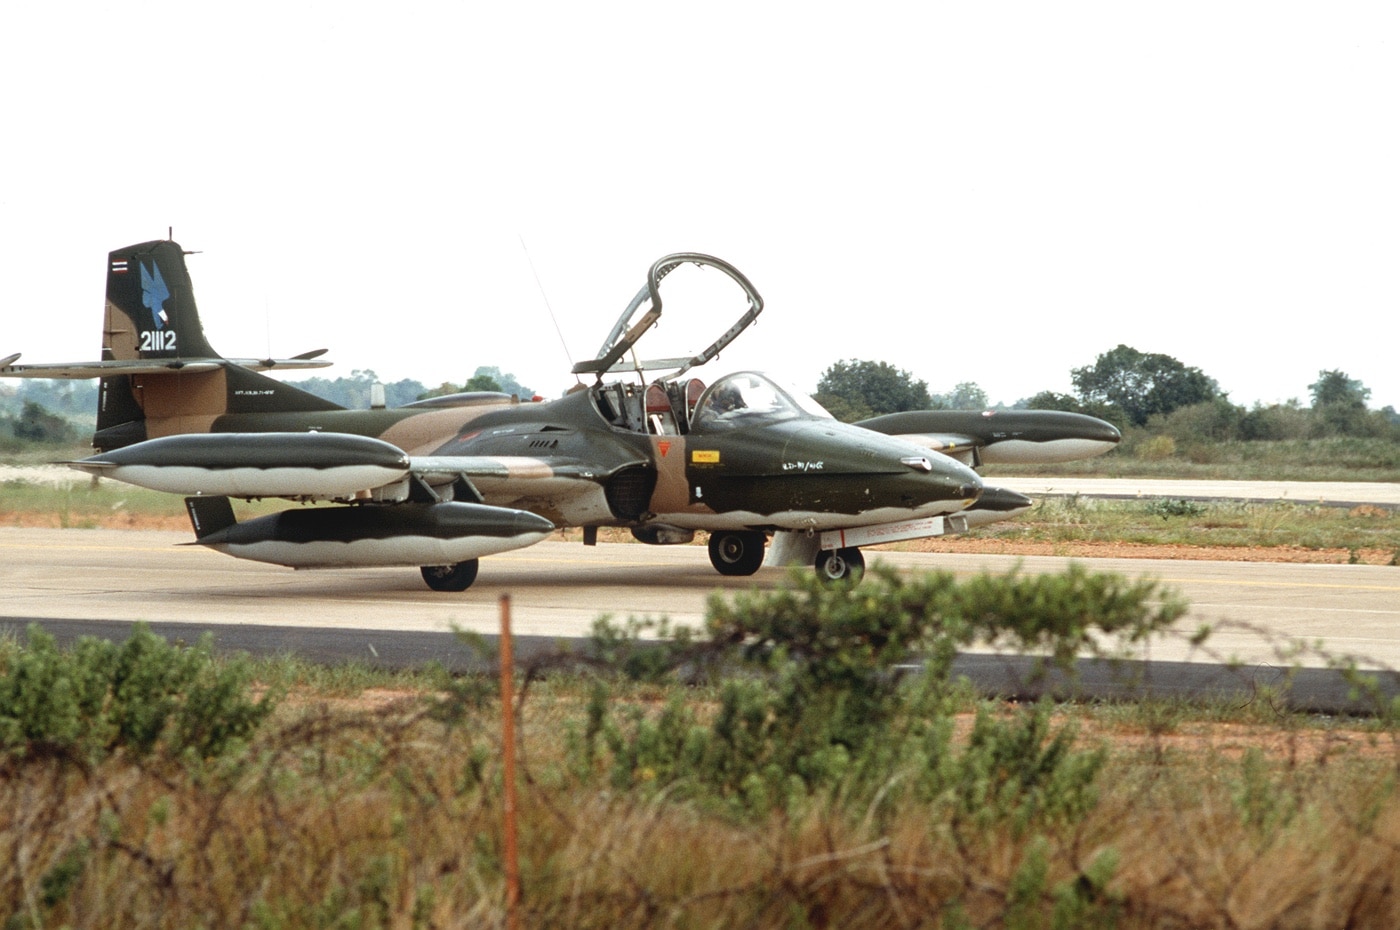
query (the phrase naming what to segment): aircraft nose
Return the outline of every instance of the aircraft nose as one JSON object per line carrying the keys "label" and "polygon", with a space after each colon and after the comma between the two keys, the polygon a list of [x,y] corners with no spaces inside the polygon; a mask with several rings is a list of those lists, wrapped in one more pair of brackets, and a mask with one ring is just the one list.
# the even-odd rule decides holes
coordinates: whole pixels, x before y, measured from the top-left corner
{"label": "aircraft nose", "polygon": [[1009,489],[997,487],[984,487],[982,493],[975,506],[979,510],[1001,513],[1015,513],[1029,509],[1034,503],[1030,498]]}
{"label": "aircraft nose", "polygon": [[979,475],[970,468],[953,459],[942,456],[935,456],[937,464],[930,463],[943,487],[947,489],[947,498],[967,501],[969,504],[983,493],[983,483]]}

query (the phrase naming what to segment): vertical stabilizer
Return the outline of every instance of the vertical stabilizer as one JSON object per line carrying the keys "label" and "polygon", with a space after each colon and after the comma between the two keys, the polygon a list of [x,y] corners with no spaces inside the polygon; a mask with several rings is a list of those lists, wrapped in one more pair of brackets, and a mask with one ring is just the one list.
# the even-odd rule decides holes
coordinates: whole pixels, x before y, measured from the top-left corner
{"label": "vertical stabilizer", "polygon": [[109,252],[102,360],[173,359],[207,359],[219,357],[205,339],[184,257],[186,253],[179,244],[169,240],[159,240],[126,247]]}

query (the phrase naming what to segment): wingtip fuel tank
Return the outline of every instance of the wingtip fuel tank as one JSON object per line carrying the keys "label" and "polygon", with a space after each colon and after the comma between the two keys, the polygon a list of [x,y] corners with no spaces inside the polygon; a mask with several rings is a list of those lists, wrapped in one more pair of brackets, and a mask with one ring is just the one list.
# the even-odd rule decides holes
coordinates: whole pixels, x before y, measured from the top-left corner
{"label": "wingtip fuel tank", "polygon": [[283,432],[234,434],[181,434],[143,441],[67,464],[76,469],[154,490],[187,495],[209,495],[241,498],[304,497],[311,487],[322,500],[346,499],[359,492],[404,479],[409,473],[409,458],[399,447],[378,439],[343,433]]}
{"label": "wingtip fuel tank", "polygon": [[[219,528],[198,537],[198,544],[235,557],[297,568],[451,565],[531,545],[546,538],[556,528],[550,520],[524,510],[458,502],[427,504],[344,506],[290,510]],[[190,499],[191,518],[197,521],[198,499]]]}

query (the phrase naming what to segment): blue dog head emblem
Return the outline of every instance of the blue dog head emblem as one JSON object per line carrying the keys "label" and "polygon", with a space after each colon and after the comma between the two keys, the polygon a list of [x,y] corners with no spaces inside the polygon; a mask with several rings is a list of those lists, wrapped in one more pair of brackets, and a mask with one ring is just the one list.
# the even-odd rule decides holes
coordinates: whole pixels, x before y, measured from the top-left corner
{"label": "blue dog head emblem", "polygon": [[170,297],[170,293],[161,275],[158,264],[152,264],[149,269],[145,263],[140,263],[143,305],[151,311],[155,330],[163,330],[169,320],[162,304]]}

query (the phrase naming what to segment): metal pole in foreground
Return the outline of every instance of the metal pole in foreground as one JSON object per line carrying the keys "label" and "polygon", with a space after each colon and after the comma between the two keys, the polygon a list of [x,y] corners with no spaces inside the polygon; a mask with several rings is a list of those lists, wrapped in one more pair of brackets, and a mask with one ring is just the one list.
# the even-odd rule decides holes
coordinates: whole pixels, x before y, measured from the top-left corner
{"label": "metal pole in foreground", "polygon": [[513,704],[513,647],[510,623],[510,595],[502,594],[500,598],[501,631],[500,640],[500,670],[502,715],[502,740],[504,759],[503,809],[504,823],[504,868],[506,884],[506,915],[508,930],[518,930],[518,909],[520,897],[517,839],[514,709]]}

